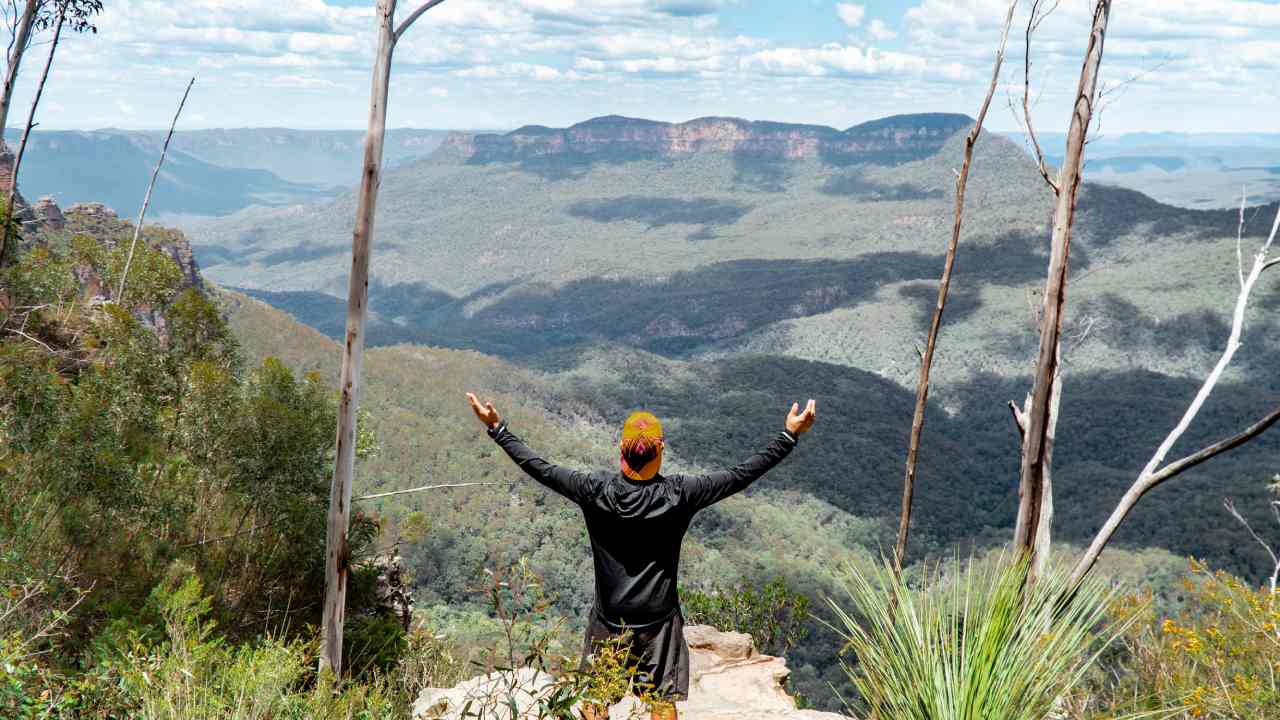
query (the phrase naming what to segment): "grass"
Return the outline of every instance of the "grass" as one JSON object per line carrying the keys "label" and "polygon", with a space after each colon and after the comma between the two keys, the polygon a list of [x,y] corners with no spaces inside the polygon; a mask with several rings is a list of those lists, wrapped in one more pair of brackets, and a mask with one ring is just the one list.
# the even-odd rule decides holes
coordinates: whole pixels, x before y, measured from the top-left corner
{"label": "grass", "polygon": [[1000,558],[993,562],[955,562],[951,575],[934,574],[917,590],[895,574],[888,561],[866,572],[850,566],[844,583],[848,605],[830,603],[848,648],[858,661],[845,669],[865,706],[867,720],[1044,720],[1057,709],[1065,696],[1081,682],[1102,651],[1124,628],[1107,622],[1106,609],[1116,595],[1095,577],[1072,593],[1065,573],[1049,572],[1029,586],[1028,563]]}

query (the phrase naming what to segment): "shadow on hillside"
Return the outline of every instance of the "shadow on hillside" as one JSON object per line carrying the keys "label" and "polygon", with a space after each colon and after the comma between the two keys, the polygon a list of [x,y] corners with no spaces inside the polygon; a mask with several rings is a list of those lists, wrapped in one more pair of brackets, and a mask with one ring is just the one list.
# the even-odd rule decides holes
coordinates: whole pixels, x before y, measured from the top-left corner
{"label": "shadow on hillside", "polygon": [[866,179],[860,169],[831,176],[824,184],[821,190],[825,194],[845,197],[861,201],[896,201],[938,199],[945,198],[945,192],[937,189],[927,190],[911,184],[903,183],[892,185],[880,183]]}
{"label": "shadow on hillside", "polygon": [[[914,309],[916,331],[926,335],[931,325],[938,298],[938,282],[904,286],[899,289],[899,297],[911,304]],[[943,319],[943,326],[960,322],[970,317],[983,305],[978,288],[970,287],[959,288],[954,287],[949,291]]]}
{"label": "shadow on hillside", "polygon": [[774,193],[785,192],[786,187],[788,160],[759,153],[740,152],[733,153],[734,177],[735,184],[751,190]]}
{"label": "shadow on hillside", "polygon": [[[1082,188],[1079,204],[1077,225],[1079,236],[1089,244],[1100,247],[1109,246],[1118,239],[1141,228],[1151,237],[1166,240],[1194,241],[1236,237],[1240,221],[1239,210],[1194,210],[1163,204],[1135,190],[1087,182]],[[1275,216],[1277,204],[1246,208],[1244,236],[1255,240],[1266,237]]]}
{"label": "shadow on hillside", "polygon": [[691,225],[702,225],[701,229],[689,235],[690,241],[710,238],[711,227],[736,223],[750,211],[752,207],[735,202],[704,197],[688,199],[667,197],[637,196],[622,197],[579,201],[570,205],[567,212],[574,217],[604,223],[623,221],[632,221],[644,224],[650,229],[676,224]]}
{"label": "shadow on hillside", "polygon": [[[711,363],[682,364],[675,371],[666,363],[605,346],[574,353],[577,363],[558,376],[565,392],[597,409],[605,418],[621,418],[636,407],[648,408],[664,420],[671,443],[683,462],[718,468],[744,458],[776,429],[782,411],[794,401],[817,397],[820,420],[793,456],[754,488],[802,490],[860,517],[896,517],[899,509],[902,465],[915,393],[876,375],[858,369],[775,356],[743,355]],[[1055,540],[1079,544],[1089,540],[1197,391],[1199,382],[1146,371],[1069,374],[1066,378],[1055,463]],[[944,547],[980,536],[1008,537],[1016,510],[1019,448],[1006,401],[1026,395],[1030,379],[984,376],[947,390],[951,414],[932,401],[925,433],[916,499],[916,554],[923,547]],[[1146,496],[1117,536],[1117,543],[1137,547],[1157,546],[1211,560],[1211,564],[1252,577],[1270,566],[1220,507],[1228,494],[1259,523],[1268,523],[1266,483],[1275,475],[1280,431],[1276,431],[1186,474]],[[1280,386],[1231,382],[1221,385],[1172,456],[1180,456],[1236,432],[1272,408]],[[714,536],[717,523],[730,521],[712,514],[698,521]]]}
{"label": "shadow on hillside", "polygon": [[587,153],[569,151],[529,157],[508,156],[497,151],[485,149],[468,159],[465,164],[472,165],[509,164],[521,171],[530,173],[550,181],[574,180],[587,176],[596,165],[620,165],[640,161],[664,161],[663,157],[655,152],[632,149],[611,149],[607,151]]}
{"label": "shadow on hillside", "polygon": [[[519,360],[592,340],[607,340],[674,357],[684,356],[708,344],[734,337],[782,320],[812,316],[867,303],[886,284],[920,280],[935,281],[942,268],[943,256],[911,252],[881,252],[846,260],[746,260],[716,263],[673,274],[662,280],[590,277],[557,286],[515,280],[490,286],[458,299],[420,283],[387,285],[376,283],[370,289],[370,344],[410,342],[475,350]],[[966,247],[957,266],[952,320],[976,309],[983,284],[1020,285],[1040,280],[1045,263],[1043,241],[1030,235],[1009,232],[990,243]],[[657,224],[734,217],[739,210],[730,206],[675,203],[601,204],[579,209],[610,220],[629,215]],[[336,338],[340,333],[330,296],[317,293],[252,293]],[[1077,271],[1090,265],[1082,247],[1072,258]],[[916,322],[927,323],[927,313],[921,313]]]}

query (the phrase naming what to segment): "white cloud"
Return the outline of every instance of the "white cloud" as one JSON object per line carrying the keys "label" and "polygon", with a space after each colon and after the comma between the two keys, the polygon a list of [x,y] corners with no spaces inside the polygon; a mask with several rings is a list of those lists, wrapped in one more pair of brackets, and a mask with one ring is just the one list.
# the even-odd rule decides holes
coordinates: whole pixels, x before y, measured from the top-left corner
{"label": "white cloud", "polygon": [[904,53],[830,43],[818,48],[776,48],[751,54],[742,60],[743,69],[769,75],[790,76],[864,76],[918,74],[928,74],[959,80],[968,77],[968,69],[957,63],[934,63],[922,56]]}
{"label": "white cloud", "polygon": [[897,32],[891,30],[883,20],[879,19],[873,19],[868,28],[868,33],[873,39],[881,41],[891,40],[897,38]]}
{"label": "white cloud", "polygon": [[449,95],[449,91],[447,88],[439,87],[433,87],[429,89],[429,94],[434,97],[441,98],[447,98]]}
{"label": "white cloud", "polygon": [[564,72],[546,65],[518,62],[496,65],[482,65],[454,71],[454,75],[464,78],[487,79],[528,79],[542,82],[560,80],[576,80],[581,79],[581,75],[572,70]]}
{"label": "white cloud", "polygon": [[843,2],[837,4],[836,8],[837,14],[842,22],[847,26],[851,28],[857,28],[862,22],[865,15],[865,6],[858,4]]}

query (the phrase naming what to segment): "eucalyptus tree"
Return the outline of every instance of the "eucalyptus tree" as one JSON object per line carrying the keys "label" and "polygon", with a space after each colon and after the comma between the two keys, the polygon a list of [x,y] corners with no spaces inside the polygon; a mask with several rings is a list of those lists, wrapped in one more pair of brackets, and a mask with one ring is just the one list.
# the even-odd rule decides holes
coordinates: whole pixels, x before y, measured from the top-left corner
{"label": "eucalyptus tree", "polygon": [[396,24],[396,0],[378,0],[375,13],[377,33],[367,131],[353,238],[346,328],[341,375],[334,474],[331,487],[326,540],[326,588],[322,621],[322,642],[319,664],[322,671],[328,668],[338,675],[341,671],[344,617],[350,555],[348,541],[351,495],[357,439],[357,419],[360,396],[368,296],[368,274],[378,190],[380,184],[391,69],[395,47],[406,31],[426,12],[445,0],[423,2]]}

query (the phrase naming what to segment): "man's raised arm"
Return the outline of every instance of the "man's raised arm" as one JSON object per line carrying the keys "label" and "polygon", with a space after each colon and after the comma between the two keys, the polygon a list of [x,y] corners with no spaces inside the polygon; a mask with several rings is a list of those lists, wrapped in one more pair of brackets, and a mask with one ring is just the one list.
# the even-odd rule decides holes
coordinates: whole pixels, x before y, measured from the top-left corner
{"label": "man's raised arm", "polygon": [[704,508],[745,489],[784,459],[797,445],[799,437],[813,426],[816,415],[816,402],[811,398],[802,413],[798,403],[793,403],[785,422],[785,429],[776,436],[765,449],[735,467],[701,476],[686,478],[683,494],[695,508]]}
{"label": "man's raised arm", "polygon": [[573,501],[580,503],[590,495],[591,482],[588,474],[559,466],[542,459],[519,438],[509,431],[491,401],[482,404],[474,393],[466,393],[475,416],[486,426],[489,435],[525,473],[543,485]]}

